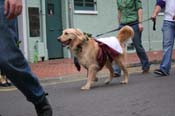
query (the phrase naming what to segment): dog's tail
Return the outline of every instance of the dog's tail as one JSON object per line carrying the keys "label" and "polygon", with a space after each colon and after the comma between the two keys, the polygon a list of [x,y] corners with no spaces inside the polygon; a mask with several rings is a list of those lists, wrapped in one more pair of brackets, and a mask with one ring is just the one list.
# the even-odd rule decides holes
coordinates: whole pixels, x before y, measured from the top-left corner
{"label": "dog's tail", "polygon": [[117,37],[120,43],[124,43],[128,41],[129,39],[133,38],[134,34],[134,32],[132,28],[133,27],[127,26],[123,26],[125,27],[122,27],[119,31],[117,35]]}

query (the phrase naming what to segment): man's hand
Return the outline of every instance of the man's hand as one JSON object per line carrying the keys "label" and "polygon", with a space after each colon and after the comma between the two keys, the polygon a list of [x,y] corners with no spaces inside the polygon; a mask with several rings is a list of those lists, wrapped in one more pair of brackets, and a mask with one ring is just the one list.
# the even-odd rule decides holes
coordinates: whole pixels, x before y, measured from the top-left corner
{"label": "man's hand", "polygon": [[138,25],[140,33],[141,32],[143,31],[143,27],[142,23],[139,23]]}
{"label": "man's hand", "polygon": [[5,0],[4,7],[4,14],[6,15],[7,19],[10,19],[8,20],[12,19],[21,14],[22,10],[22,0]]}
{"label": "man's hand", "polygon": [[151,19],[153,22],[156,21],[156,15],[153,14],[151,17]]}

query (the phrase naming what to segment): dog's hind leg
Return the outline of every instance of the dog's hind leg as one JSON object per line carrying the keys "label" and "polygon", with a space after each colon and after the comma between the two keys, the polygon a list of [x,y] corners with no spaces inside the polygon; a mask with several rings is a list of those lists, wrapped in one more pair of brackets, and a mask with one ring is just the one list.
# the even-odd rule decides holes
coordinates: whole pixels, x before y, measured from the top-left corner
{"label": "dog's hind leg", "polygon": [[114,72],[113,69],[112,64],[108,59],[105,65],[109,70],[110,74],[109,79],[108,77],[105,81],[105,84],[108,84],[112,81]]}
{"label": "dog's hind leg", "polygon": [[119,58],[114,61],[118,64],[118,66],[123,70],[124,76],[123,74],[124,80],[120,82],[122,83],[120,84],[127,84],[128,82],[128,71],[125,60],[123,58]]}
{"label": "dog's hind leg", "polygon": [[99,66],[95,65],[91,65],[88,69],[88,72],[87,81],[85,85],[80,88],[83,90],[89,90],[94,81],[96,77],[97,71],[98,73],[98,68],[97,67]]}

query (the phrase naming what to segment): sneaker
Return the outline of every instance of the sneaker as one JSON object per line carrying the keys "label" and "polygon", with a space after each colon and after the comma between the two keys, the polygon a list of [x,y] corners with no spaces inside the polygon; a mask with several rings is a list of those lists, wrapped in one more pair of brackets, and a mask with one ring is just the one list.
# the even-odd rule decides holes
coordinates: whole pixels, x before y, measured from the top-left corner
{"label": "sneaker", "polygon": [[46,97],[44,97],[43,101],[40,103],[36,105],[35,104],[36,113],[37,111],[37,116],[52,116],[52,110],[51,106],[48,101]]}
{"label": "sneaker", "polygon": [[160,69],[156,69],[155,71],[154,69],[154,73],[159,76],[168,76],[169,74],[165,72]]}
{"label": "sneaker", "polygon": [[142,74],[146,74],[149,73],[149,67],[148,69],[144,69],[142,72]]}
{"label": "sneaker", "polygon": [[114,73],[114,77],[120,77],[122,75],[118,73]]}

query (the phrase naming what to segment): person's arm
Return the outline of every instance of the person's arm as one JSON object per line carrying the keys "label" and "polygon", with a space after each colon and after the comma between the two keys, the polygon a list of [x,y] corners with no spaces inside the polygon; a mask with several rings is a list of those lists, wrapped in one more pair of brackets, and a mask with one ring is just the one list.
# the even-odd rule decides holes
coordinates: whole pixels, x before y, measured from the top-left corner
{"label": "person's arm", "polygon": [[156,17],[161,10],[161,7],[158,5],[156,5],[153,12],[152,17],[154,19],[156,19]]}
{"label": "person's arm", "polygon": [[138,20],[139,24],[138,24],[140,32],[141,31],[143,31],[143,27],[142,23],[143,11],[141,7],[139,10],[138,8]]}
{"label": "person's arm", "polygon": [[155,20],[156,18],[156,17],[161,10],[161,8],[165,8],[165,1],[161,0],[158,0],[154,8],[154,10],[151,18]]}
{"label": "person's arm", "polygon": [[143,15],[142,2],[141,0],[135,0],[135,6],[137,10],[138,20],[139,23],[138,24],[139,30],[140,32],[143,31],[142,19]]}
{"label": "person's arm", "polygon": [[4,7],[4,13],[6,16],[8,20],[9,18],[9,20],[14,18],[21,14],[22,10],[22,0],[5,0]]}
{"label": "person's arm", "polygon": [[118,21],[119,25],[121,21],[121,13],[119,9],[118,12],[118,16],[117,14]]}

